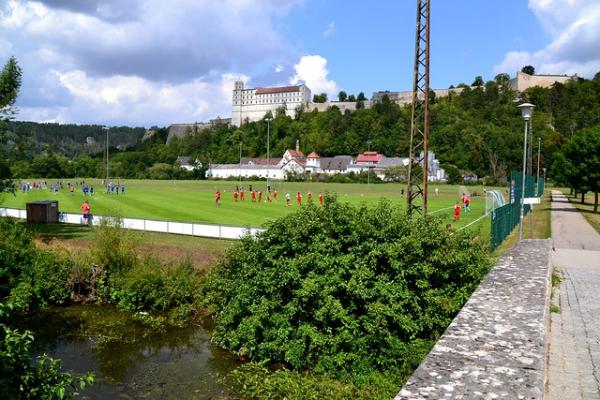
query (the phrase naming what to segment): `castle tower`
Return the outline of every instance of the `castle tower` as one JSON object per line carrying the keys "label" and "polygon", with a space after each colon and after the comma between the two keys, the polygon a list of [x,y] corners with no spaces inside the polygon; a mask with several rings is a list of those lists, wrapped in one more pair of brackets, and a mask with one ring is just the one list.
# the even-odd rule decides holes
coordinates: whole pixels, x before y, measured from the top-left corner
{"label": "castle tower", "polygon": [[232,124],[235,126],[240,126],[243,120],[242,111],[242,106],[244,85],[243,81],[239,80],[234,83],[232,103]]}

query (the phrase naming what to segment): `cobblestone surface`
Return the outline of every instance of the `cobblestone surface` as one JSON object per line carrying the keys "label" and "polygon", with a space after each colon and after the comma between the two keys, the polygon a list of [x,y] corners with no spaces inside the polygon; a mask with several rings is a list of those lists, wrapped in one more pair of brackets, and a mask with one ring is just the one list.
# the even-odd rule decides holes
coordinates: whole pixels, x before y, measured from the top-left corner
{"label": "cobblestone surface", "polygon": [[545,399],[573,399],[600,400],[600,250],[600,237],[574,208],[562,194],[553,191],[552,218],[552,227],[554,247],[553,264],[559,269],[563,281],[555,290],[552,302],[560,308],[560,313],[552,313],[548,363],[548,372]]}
{"label": "cobblestone surface", "polygon": [[549,240],[527,240],[522,242],[501,258],[463,308],[423,362],[396,397],[396,399],[538,399],[542,397],[544,388],[545,354],[549,306],[548,302],[550,289],[549,279],[551,244]]}

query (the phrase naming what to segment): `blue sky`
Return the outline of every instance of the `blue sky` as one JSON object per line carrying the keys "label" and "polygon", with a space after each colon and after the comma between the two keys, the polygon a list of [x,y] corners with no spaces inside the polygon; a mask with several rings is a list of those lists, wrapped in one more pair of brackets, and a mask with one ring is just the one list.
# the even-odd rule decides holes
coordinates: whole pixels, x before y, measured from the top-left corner
{"label": "blue sky", "polygon": [[[355,94],[362,90],[368,97],[376,90],[409,90],[412,86],[415,14],[416,0],[222,0],[56,0],[0,0],[0,62],[15,54],[24,72],[18,118],[24,120],[145,126],[166,126],[172,123],[202,121],[218,116],[229,117],[232,85],[236,79],[243,79],[248,87],[286,85],[304,81],[315,92],[327,92],[331,99],[340,90]],[[575,74],[589,78],[600,70],[600,0],[432,0],[431,63],[431,86],[442,89],[462,82],[470,84],[477,74],[491,80],[498,72],[506,72],[513,76],[523,65],[532,64],[539,73]]]}

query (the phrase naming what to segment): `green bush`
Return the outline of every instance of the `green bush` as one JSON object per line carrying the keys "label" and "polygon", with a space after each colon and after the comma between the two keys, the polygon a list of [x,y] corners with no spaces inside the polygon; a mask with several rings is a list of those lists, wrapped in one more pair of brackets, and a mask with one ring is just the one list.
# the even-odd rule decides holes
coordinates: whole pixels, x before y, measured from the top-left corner
{"label": "green bush", "polygon": [[92,249],[92,259],[110,274],[129,270],[137,264],[137,257],[136,248],[140,238],[136,233],[128,229],[123,229],[123,224],[121,216],[114,216],[112,217],[103,217],[97,227],[93,230],[94,236],[94,245]]}
{"label": "green bush", "polygon": [[23,226],[22,222],[16,219],[4,217],[0,219],[0,300],[5,298],[21,279],[21,274],[23,269],[32,264],[35,257],[36,251],[32,236]]}
{"label": "green bush", "polygon": [[48,303],[61,304],[68,300],[71,290],[69,279],[70,272],[74,264],[68,253],[55,251],[41,251],[35,246],[31,233],[27,230],[22,222],[11,218],[0,218],[0,230],[3,234],[0,238],[0,299],[10,296],[11,302],[14,306],[24,310],[42,306]]}
{"label": "green bush", "polygon": [[29,331],[22,332],[12,329],[1,322],[9,317],[13,308],[11,304],[0,303],[0,336],[4,339],[0,341],[0,391],[3,399],[70,399],[86,386],[93,383],[94,376],[88,372],[84,377],[74,378],[71,374],[60,371],[60,362],[44,355],[37,358],[35,362],[31,361],[30,348],[34,338]]}
{"label": "green bush", "polygon": [[194,294],[197,290],[199,283],[199,278],[195,275],[191,263],[183,262],[174,266],[164,266],[156,260],[147,260],[134,268],[117,276],[113,276],[113,288],[110,299],[121,308],[132,311],[165,311],[186,304],[194,303]]}
{"label": "green bush", "polygon": [[234,370],[231,374],[231,378],[235,387],[244,394],[244,398],[260,400],[264,399],[313,400],[387,400],[394,397],[399,389],[398,376],[391,374],[373,374],[363,383],[359,385],[354,383],[344,383],[322,375],[316,375],[304,372],[299,372],[282,369],[271,371],[263,366],[253,363],[249,363]]}
{"label": "green bush", "polygon": [[213,342],[250,360],[281,362],[296,370],[307,368],[339,378],[356,380],[378,371],[394,370],[410,373],[449,324],[490,267],[485,245],[466,235],[452,234],[435,218],[408,219],[403,211],[383,201],[375,208],[349,206],[328,198],[325,207],[307,206],[295,213],[269,224],[267,230],[256,238],[244,238],[209,275],[204,289],[204,300],[214,317]]}

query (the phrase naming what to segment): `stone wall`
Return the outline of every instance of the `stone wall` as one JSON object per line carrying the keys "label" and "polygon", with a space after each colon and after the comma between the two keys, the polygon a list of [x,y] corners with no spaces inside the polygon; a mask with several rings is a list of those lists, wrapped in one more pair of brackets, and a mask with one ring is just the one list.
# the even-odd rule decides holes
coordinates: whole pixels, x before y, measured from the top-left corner
{"label": "stone wall", "polygon": [[394,400],[405,399],[541,399],[544,392],[547,341],[549,322],[549,305],[551,289],[551,240],[525,240],[516,246],[500,259],[468,301],[428,355],[401,390]]}
{"label": "stone wall", "polygon": [[539,86],[537,87],[547,88],[551,87],[555,83],[560,83],[564,84],[568,82],[574,78],[574,76],[562,75],[530,75],[522,72],[518,72],[516,77],[510,80],[510,84],[513,91],[522,92],[529,88]]}

